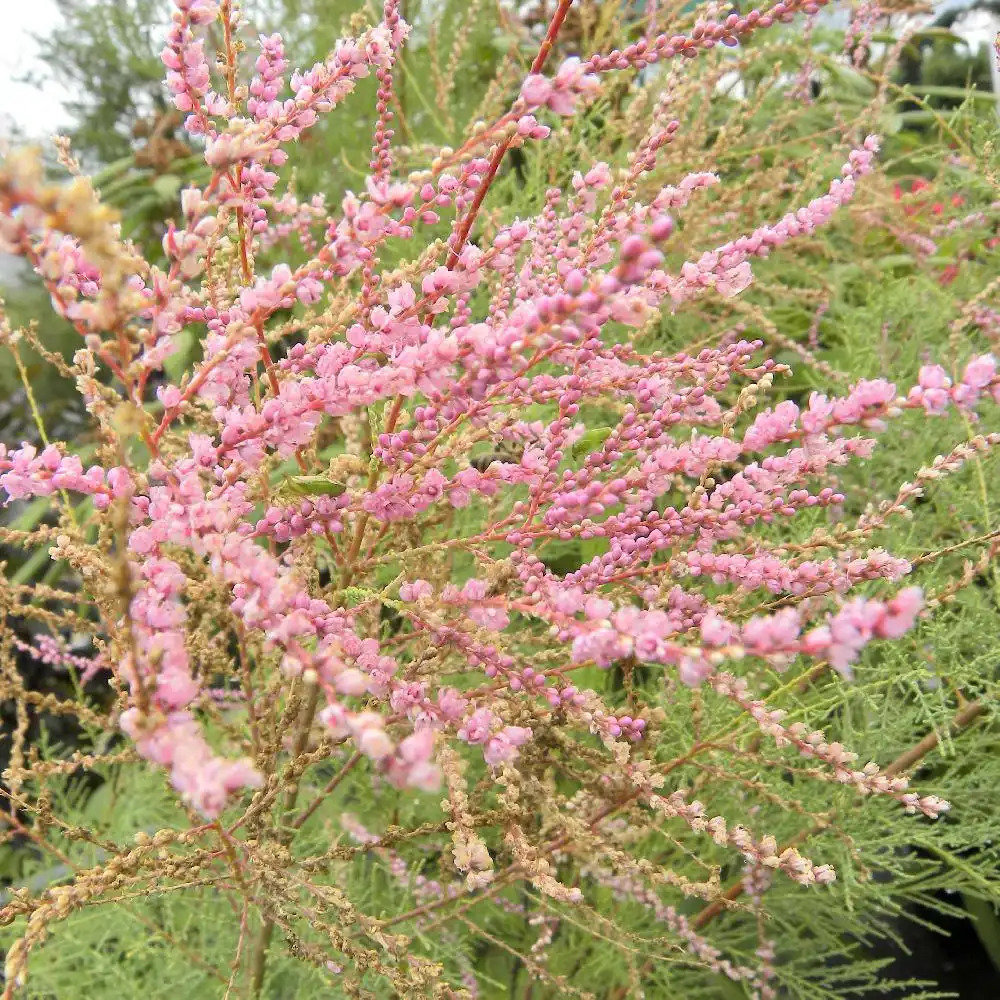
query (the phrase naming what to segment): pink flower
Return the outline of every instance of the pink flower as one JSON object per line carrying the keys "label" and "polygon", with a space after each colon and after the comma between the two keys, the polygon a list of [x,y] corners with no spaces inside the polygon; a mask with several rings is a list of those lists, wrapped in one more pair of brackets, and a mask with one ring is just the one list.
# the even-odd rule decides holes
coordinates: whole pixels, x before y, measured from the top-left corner
{"label": "pink flower", "polygon": [[529,110],[544,106],[560,115],[572,115],[580,97],[592,97],[599,88],[599,79],[593,74],[587,73],[579,57],[570,57],[563,62],[552,79],[547,78],[539,74],[531,74],[524,80],[521,90],[521,98]]}
{"label": "pink flower", "polygon": [[991,384],[997,373],[996,360],[992,355],[988,354],[974,358],[968,362],[964,371],[962,381],[967,385],[975,389],[981,389]]}
{"label": "pink flower", "polygon": [[532,736],[532,730],[526,727],[508,726],[500,730],[496,735],[489,739],[484,749],[484,759],[489,766],[493,767],[501,763],[509,762],[516,758],[520,747],[526,743]]}
{"label": "pink flower", "polygon": [[938,365],[923,365],[919,373],[918,385],[910,390],[909,397],[910,401],[920,404],[928,413],[937,415],[946,412],[951,400],[949,390],[951,386],[951,381],[942,367]]}
{"label": "pink flower", "polygon": [[529,107],[534,108],[544,106],[549,99],[554,89],[550,80],[539,74],[533,74],[526,77],[521,87],[521,97]]}
{"label": "pink flower", "polygon": [[459,738],[471,744],[483,744],[487,742],[493,729],[497,722],[496,718],[490,710],[485,708],[480,708],[466,719],[457,734]]}
{"label": "pink flower", "polygon": [[923,595],[920,587],[909,587],[901,591],[885,605],[885,609],[876,627],[877,635],[888,638],[899,638],[913,627],[923,606]]}

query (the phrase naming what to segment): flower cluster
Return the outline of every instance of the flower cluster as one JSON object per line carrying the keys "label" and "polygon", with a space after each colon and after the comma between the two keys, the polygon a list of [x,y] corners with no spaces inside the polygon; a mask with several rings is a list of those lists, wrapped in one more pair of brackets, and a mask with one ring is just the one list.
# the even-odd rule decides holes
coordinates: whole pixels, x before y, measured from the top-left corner
{"label": "flower cluster", "polygon": [[[563,905],[583,900],[592,885],[639,902],[705,968],[766,988],[773,953],[762,944],[763,973],[729,960],[641,881],[624,848],[568,886],[560,881],[568,844],[588,845],[621,809],[697,850],[730,854],[803,885],[830,885],[837,873],[750,826],[752,813],[726,818],[692,796],[687,766],[714,743],[700,734],[669,763],[662,742],[669,714],[707,699],[749,718],[777,748],[792,746],[811,764],[808,776],[896,799],[909,812],[936,819],[949,805],[855,755],[754,693],[776,671],[833,669],[832,683],[850,682],[868,644],[896,640],[915,627],[926,602],[919,586],[901,586],[913,563],[870,542],[877,520],[904,511],[917,492],[848,526],[846,471],[869,460],[890,425],[930,413],[980,421],[1000,395],[995,356],[966,351],[957,375],[929,362],[904,392],[886,379],[865,379],[766,405],[789,370],[747,326],[668,356],[643,339],[660,316],[727,309],[751,288],[755,263],[810,239],[848,210],[874,176],[879,139],[858,135],[836,174],[732,238],[698,245],[686,236],[692,206],[725,183],[713,173],[672,174],[666,156],[681,126],[659,106],[626,167],[583,161],[564,189],[552,185],[530,217],[506,218],[483,210],[511,147],[546,142],[560,117],[582,116],[613,74],[704,54],[821,6],[796,0],[696,24],[688,36],[655,34],[604,55],[546,63],[570,4],[560,0],[547,37],[508,109],[418,172],[397,170],[394,72],[409,31],[397,0],[385,0],[381,19],[309,69],[294,71],[280,34],[260,37],[248,85],[238,86],[240,14],[232,3],[178,0],[163,57],[170,94],[203,149],[208,181],[185,191],[163,238],[164,266],[140,259],[85,183],[53,188],[38,161],[19,154],[0,167],[0,240],[29,260],[83,340],[72,371],[92,410],[101,446],[90,468],[65,445],[0,447],[0,488],[7,503],[43,496],[66,512],[84,496],[94,530],[68,515],[55,550],[90,589],[92,630],[117,699],[114,722],[196,816],[191,829],[220,836],[236,882],[271,863],[263,845],[285,848],[328,793],[359,776],[387,794],[443,794],[446,823],[454,865],[476,892],[521,878]],[[372,73],[377,90],[369,175],[337,204],[296,195],[288,160],[296,142]],[[342,768],[302,814],[292,814],[313,767],[334,757]],[[180,378],[162,370],[184,334],[201,348]],[[450,901],[452,882],[417,883],[422,907]],[[379,949],[392,949],[378,918],[351,917]],[[75,662],[42,639],[28,649],[45,663]],[[392,846],[378,848],[399,883],[408,866]],[[218,67],[205,55],[217,19],[225,45]],[[330,939],[361,968],[366,958],[343,938]],[[370,834],[346,823],[359,848],[373,846]],[[536,958],[555,932],[544,923]],[[685,892],[718,892],[685,880]],[[432,976],[418,961],[405,975]]]}

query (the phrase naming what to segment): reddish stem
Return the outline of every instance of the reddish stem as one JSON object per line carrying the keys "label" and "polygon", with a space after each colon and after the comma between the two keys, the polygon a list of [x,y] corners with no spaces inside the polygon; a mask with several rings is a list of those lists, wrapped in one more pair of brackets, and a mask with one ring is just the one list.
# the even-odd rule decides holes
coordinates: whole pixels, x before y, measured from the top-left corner
{"label": "reddish stem", "polygon": [[[474,199],[468,211],[456,231],[447,264],[448,270],[454,270],[458,263],[460,253],[466,242],[490,187],[495,178],[501,163],[513,140],[512,136],[501,141],[494,151],[485,177],[477,189]],[[537,74],[543,68],[573,1],[574,0],[560,0],[550,22],[546,35],[541,44],[530,69],[530,74]]]}

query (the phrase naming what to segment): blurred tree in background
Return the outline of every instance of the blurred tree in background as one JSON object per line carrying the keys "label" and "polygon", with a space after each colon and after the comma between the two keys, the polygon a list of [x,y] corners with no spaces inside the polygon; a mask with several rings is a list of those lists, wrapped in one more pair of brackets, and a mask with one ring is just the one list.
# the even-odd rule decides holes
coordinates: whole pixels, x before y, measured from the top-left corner
{"label": "blurred tree in background", "polygon": [[172,107],[163,86],[163,69],[157,53],[162,46],[164,26],[169,23],[169,6],[166,0],[55,0],[62,23],[49,34],[37,37],[43,64],[42,79],[58,78],[76,95],[65,103],[75,151],[89,169],[105,165],[129,155],[134,149],[134,129],[140,121],[162,115]]}

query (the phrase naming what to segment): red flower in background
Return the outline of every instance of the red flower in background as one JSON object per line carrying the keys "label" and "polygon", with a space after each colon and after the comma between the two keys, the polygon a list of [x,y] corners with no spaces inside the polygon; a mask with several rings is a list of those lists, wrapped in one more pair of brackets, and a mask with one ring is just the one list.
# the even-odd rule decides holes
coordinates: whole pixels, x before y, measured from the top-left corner
{"label": "red flower in background", "polygon": [[[917,178],[912,181],[907,193],[899,183],[894,184],[893,195],[895,201],[902,201],[904,197],[926,191],[931,189],[931,183],[923,178]],[[919,213],[926,205],[926,201],[920,200],[903,205],[903,211],[905,215],[912,216]],[[937,201],[932,203],[930,208],[933,215],[942,215],[945,209],[945,202]],[[952,207],[961,207],[964,203],[964,198],[960,195],[953,195],[950,200]]]}
{"label": "red flower in background", "polygon": [[[898,202],[932,188],[931,182],[924,178],[916,178],[910,184],[909,191],[905,191],[901,184],[895,183],[893,189],[893,199]],[[959,272],[959,260],[945,268],[939,276],[939,283],[946,286],[954,281]],[[929,204],[922,200],[910,201],[902,206],[903,213],[909,218],[920,213]],[[940,216],[945,213],[946,203],[941,200],[930,203],[931,215]],[[949,199],[951,207],[958,208],[965,204],[965,200],[961,195],[955,194]],[[1000,237],[993,237],[986,243],[989,249],[1000,243]],[[968,259],[968,254],[964,254],[964,258]]]}

